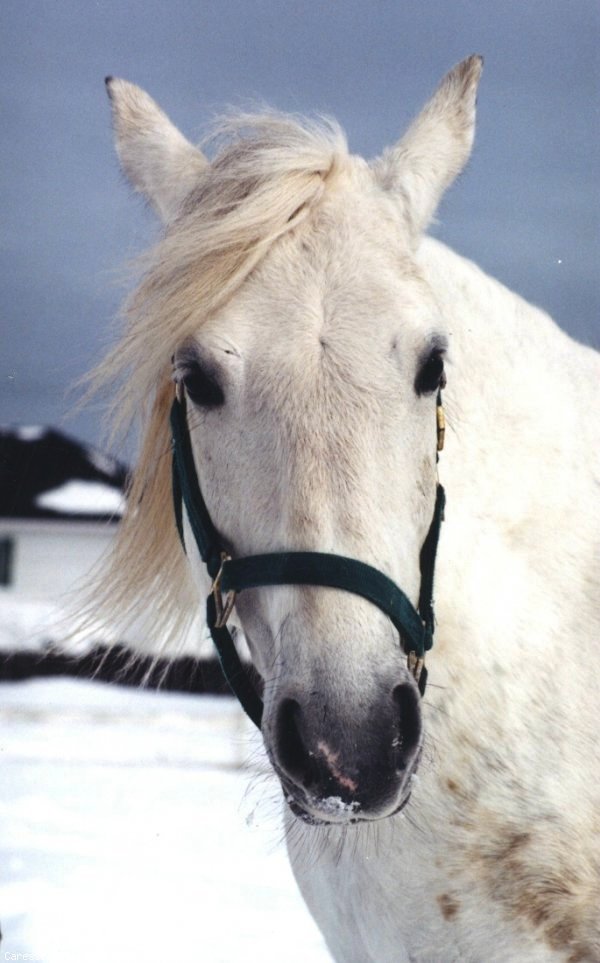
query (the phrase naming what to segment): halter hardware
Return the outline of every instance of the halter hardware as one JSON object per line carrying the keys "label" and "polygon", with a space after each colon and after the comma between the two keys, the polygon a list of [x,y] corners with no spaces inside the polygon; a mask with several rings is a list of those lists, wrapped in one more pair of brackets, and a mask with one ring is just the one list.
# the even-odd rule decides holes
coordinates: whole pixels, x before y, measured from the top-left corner
{"label": "halter hardware", "polygon": [[436,406],[436,417],[437,439],[437,453],[441,452],[444,448],[446,423],[444,410],[441,401],[441,393],[438,393],[438,396]]}
{"label": "halter hardware", "polygon": [[[425,652],[432,647],[434,630],[433,587],[436,554],[445,505],[445,491],[438,481],[433,517],[420,553],[421,582],[418,605],[416,609],[402,590],[382,572],[359,560],[329,553],[309,552],[278,552],[233,559],[221,549],[222,541],[213,524],[201,492],[195,466],[187,422],[185,391],[178,383],[171,411],[171,426],[173,441],[172,485],[175,520],[184,551],[183,509],[184,505],[199,553],[213,581],[207,601],[207,623],[228,684],[256,726],[261,727],[263,704],[239,657],[227,623],[239,591],[270,585],[317,585],[339,589],[360,595],[375,605],[389,617],[398,632],[407,656],[407,666],[423,696],[427,678],[427,670],[424,664]],[[443,447],[445,426],[440,392],[438,392],[436,420],[438,453]]]}
{"label": "halter hardware", "polygon": [[424,656],[417,656],[416,652],[413,650],[408,652],[407,657],[407,667],[409,671],[414,677],[416,682],[419,683],[424,667]]}
{"label": "halter hardware", "polygon": [[224,568],[226,562],[231,561],[231,556],[224,552],[221,552],[221,565],[218,572],[213,581],[211,590],[214,600],[216,614],[215,627],[220,628],[225,627],[235,604],[236,592],[231,590],[223,597],[221,586]]}

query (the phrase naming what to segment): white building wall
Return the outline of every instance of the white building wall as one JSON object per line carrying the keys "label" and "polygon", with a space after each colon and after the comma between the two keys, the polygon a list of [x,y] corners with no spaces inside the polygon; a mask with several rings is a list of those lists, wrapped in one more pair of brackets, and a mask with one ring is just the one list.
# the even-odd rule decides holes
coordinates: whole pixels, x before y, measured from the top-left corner
{"label": "white building wall", "polygon": [[13,542],[12,577],[8,590],[28,596],[35,600],[46,600],[57,602],[63,593],[70,592],[88,575],[109,547],[115,532],[115,525],[51,522],[34,520],[1,524],[0,536],[11,538]]}
{"label": "white building wall", "polygon": [[[0,519],[0,538],[9,538],[13,543],[10,585],[0,588],[0,650],[36,647],[49,639],[61,643],[77,610],[77,589],[83,588],[93,569],[107,552],[116,533],[116,526],[112,524],[42,520],[14,520]],[[198,616],[188,633],[176,642],[176,651],[170,655],[190,655],[203,658],[215,656],[214,649],[204,621],[205,599],[198,597]],[[143,625],[133,625],[124,630],[115,624],[109,639],[88,639],[89,643],[123,641],[137,651],[148,653],[161,652],[163,639],[152,637],[152,625],[145,619]],[[76,635],[66,645],[78,644]]]}

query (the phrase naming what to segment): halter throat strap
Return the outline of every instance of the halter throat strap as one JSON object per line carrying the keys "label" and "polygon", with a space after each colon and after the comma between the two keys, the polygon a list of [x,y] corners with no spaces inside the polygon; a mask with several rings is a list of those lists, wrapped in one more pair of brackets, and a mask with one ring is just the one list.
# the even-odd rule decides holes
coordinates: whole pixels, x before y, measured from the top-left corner
{"label": "halter throat strap", "polygon": [[344,590],[365,598],[386,614],[394,624],[408,658],[408,664],[423,695],[427,676],[424,660],[425,652],[432,648],[434,627],[433,590],[436,553],[445,504],[444,488],[438,482],[433,518],[420,554],[421,582],[418,609],[414,607],[404,592],[382,572],[359,560],[338,555],[318,552],[285,552],[261,554],[232,560],[223,550],[221,540],[209,514],[199,485],[186,418],[185,396],[175,399],[171,409],[171,426],[173,441],[173,498],[176,524],[184,551],[183,505],[201,557],[214,584],[207,601],[207,621],[226,681],[252,720],[260,729],[263,705],[240,659],[226,624],[236,596],[241,591],[271,585],[316,585]]}

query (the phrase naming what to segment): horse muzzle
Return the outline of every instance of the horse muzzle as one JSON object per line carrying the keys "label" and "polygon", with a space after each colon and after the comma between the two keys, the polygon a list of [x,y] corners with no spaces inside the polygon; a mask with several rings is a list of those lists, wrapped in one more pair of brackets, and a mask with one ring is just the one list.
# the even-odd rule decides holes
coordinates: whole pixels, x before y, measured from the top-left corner
{"label": "horse muzzle", "polygon": [[308,823],[345,823],[384,818],[399,811],[408,801],[412,777],[418,765],[422,741],[420,698],[416,685],[410,680],[394,687],[388,697],[359,714],[346,707],[346,711],[336,711],[312,693],[308,701],[289,696],[281,698],[270,716],[273,722],[267,726],[267,745],[272,764],[281,781],[285,797],[294,815]]}

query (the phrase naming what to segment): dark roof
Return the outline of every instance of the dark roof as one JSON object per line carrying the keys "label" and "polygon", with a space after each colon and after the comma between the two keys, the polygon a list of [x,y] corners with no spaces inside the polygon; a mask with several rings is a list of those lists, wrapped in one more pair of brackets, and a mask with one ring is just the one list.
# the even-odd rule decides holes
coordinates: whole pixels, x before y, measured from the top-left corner
{"label": "dark roof", "polygon": [[65,519],[83,521],[117,521],[122,512],[119,506],[120,497],[126,486],[128,473],[126,467],[113,458],[88,445],[79,442],[51,428],[18,427],[14,428],[0,428],[0,518],[30,518]]}

